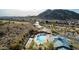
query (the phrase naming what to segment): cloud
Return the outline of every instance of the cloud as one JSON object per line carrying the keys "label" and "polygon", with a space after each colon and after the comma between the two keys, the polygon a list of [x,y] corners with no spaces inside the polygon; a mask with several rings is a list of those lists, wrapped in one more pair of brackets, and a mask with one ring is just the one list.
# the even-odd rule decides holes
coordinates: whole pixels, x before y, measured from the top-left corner
{"label": "cloud", "polygon": [[6,9],[6,8],[11,9],[24,9],[28,10],[35,9],[50,9],[48,8],[53,9],[60,9],[58,8],[62,9],[60,8],[64,9],[62,8],[71,9],[76,8],[76,10],[79,6],[79,0],[0,0],[0,8],[3,9],[3,8]]}
{"label": "cloud", "polygon": [[11,9],[0,9],[0,16],[30,16],[37,15],[42,12],[45,10],[27,10],[29,11],[25,10],[21,10]]}

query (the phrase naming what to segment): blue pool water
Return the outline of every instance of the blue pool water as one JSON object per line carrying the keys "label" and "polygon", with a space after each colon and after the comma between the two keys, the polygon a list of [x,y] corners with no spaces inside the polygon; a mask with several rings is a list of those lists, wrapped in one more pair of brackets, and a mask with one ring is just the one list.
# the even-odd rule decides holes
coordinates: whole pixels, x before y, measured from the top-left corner
{"label": "blue pool water", "polygon": [[55,47],[64,46],[69,48],[69,44],[70,46],[68,39],[64,37],[60,36],[56,36],[58,37],[54,38],[54,42],[53,40],[54,44]]}
{"label": "blue pool water", "polygon": [[43,43],[45,41],[46,37],[47,36],[39,35],[41,36],[37,36],[37,40],[39,43]]}
{"label": "blue pool water", "polygon": [[38,34],[37,34],[36,38],[37,36],[36,40],[37,42],[42,44],[42,42],[43,44],[46,39],[46,33],[40,33]]}

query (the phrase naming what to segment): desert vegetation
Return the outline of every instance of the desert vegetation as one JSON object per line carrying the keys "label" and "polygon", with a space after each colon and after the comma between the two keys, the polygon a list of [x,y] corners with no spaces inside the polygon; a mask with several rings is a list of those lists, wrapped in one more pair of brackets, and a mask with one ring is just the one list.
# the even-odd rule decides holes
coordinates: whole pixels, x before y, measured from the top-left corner
{"label": "desert vegetation", "polygon": [[[44,43],[39,45],[38,45],[33,39],[28,48],[26,47],[25,46],[31,36],[33,38],[36,32],[37,32],[37,28],[35,28],[31,22],[26,22],[20,21],[22,22],[16,21],[7,21],[3,20],[5,21],[0,21],[0,49],[7,50],[9,49],[14,50],[19,50],[24,49],[29,50],[27,49],[32,50],[36,50],[40,49],[45,50],[50,50],[55,49],[53,47],[53,43],[48,41]],[[68,38],[69,40],[70,38],[71,47],[74,49],[79,49],[79,27],[77,26],[73,26],[64,24],[61,26],[60,24],[56,23],[47,23],[43,22],[39,24],[41,24],[41,25],[46,27],[47,28],[51,29],[52,31],[52,35],[60,35]]]}
{"label": "desert vegetation", "polygon": [[0,21],[0,49],[24,49],[24,46],[25,44],[28,40],[29,34],[30,36],[30,31],[35,29],[31,23],[27,22],[18,22],[14,21],[16,22],[12,21],[14,22],[10,21],[12,22],[8,21]]}

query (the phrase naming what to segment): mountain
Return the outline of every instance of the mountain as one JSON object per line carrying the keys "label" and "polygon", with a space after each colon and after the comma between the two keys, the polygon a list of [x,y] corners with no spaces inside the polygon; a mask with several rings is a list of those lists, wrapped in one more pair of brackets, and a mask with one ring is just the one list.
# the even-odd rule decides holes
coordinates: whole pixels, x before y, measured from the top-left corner
{"label": "mountain", "polygon": [[52,10],[49,9],[39,14],[38,17],[44,19],[57,19],[61,20],[72,19],[79,19],[79,14],[73,11],[61,9],[58,9]]}

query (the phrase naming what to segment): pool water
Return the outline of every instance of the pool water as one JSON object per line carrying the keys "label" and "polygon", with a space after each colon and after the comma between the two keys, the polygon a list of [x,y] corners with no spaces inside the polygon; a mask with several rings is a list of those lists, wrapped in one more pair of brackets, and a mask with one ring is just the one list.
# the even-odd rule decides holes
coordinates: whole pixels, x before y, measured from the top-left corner
{"label": "pool water", "polygon": [[68,40],[70,40],[66,38],[61,36],[57,36],[56,38],[55,36],[53,43],[54,41],[54,47],[58,47],[63,46],[70,48],[69,46],[70,44]]}
{"label": "pool water", "polygon": [[45,41],[46,37],[47,36],[39,36],[38,35],[37,40],[39,43],[43,43]]}
{"label": "pool water", "polygon": [[45,33],[41,33],[36,36],[36,41],[41,44],[43,44],[46,39],[46,34]]}
{"label": "pool water", "polygon": [[[70,48],[69,45],[70,45],[69,40],[68,38],[58,35],[55,36],[51,35],[53,36],[49,37],[49,40],[53,42],[54,46],[54,47],[58,47],[63,46]],[[39,44],[43,44],[46,40],[48,38],[47,35],[49,34],[44,33],[40,33],[36,35],[35,38],[36,42]],[[64,50],[66,48],[60,48]]]}

